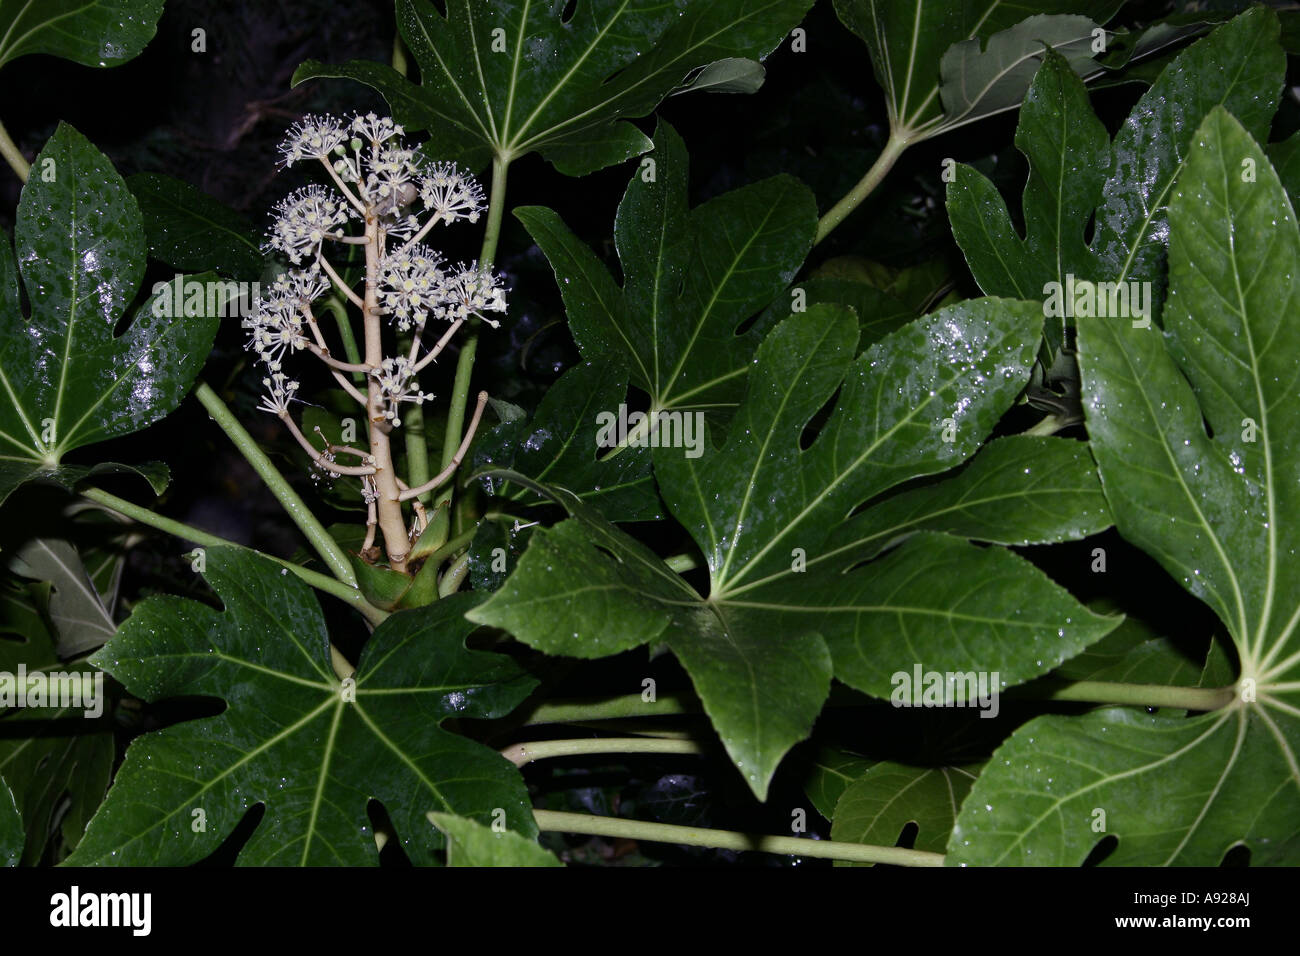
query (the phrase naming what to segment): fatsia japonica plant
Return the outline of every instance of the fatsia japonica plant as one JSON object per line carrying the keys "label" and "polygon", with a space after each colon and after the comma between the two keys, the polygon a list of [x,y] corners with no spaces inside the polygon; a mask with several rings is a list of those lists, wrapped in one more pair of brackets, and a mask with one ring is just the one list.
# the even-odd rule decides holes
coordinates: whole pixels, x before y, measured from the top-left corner
{"label": "fatsia japonica plant", "polygon": [[[1299,23],[1290,8],[1071,0],[939,4],[896,0],[576,0],[395,0],[392,57],[348,60],[322,40],[260,123],[239,209],[158,169],[157,147],[108,156],[70,122],[0,143],[22,187],[0,260],[0,491],[11,528],[0,539],[0,860],[12,864],[587,865],[702,862],[936,865],[1276,865],[1300,860],[1300,582],[1293,579],[1298,542],[1300,283],[1300,99],[1283,97]],[[1,64],[32,51],[105,67],[141,52],[162,4],[119,0],[122,17],[0,6]],[[200,506],[230,486],[270,507],[242,534]]]}

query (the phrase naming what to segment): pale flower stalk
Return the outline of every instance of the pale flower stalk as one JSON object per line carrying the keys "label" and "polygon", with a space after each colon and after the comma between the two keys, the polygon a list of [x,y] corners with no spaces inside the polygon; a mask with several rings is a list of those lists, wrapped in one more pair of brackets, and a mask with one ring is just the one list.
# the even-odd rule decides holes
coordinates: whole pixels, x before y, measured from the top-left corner
{"label": "pale flower stalk", "polygon": [[[425,241],[438,224],[476,223],[485,207],[483,189],[451,163],[428,163],[403,142],[404,129],[389,118],[369,114],[349,119],[308,116],[292,127],[280,149],[285,167],[304,161],[318,161],[329,176],[329,185],[310,185],[294,191],[277,205],[266,246],[286,257],[293,267],[275,281],[243,324],[248,331],[247,347],[264,366],[262,409],[279,417],[323,474],[360,476],[369,514],[362,555],[371,561],[378,556],[375,538],[381,535],[390,568],[405,572],[412,544],[428,523],[418,496],[443,486],[454,474],[475,434],[488,396],[481,391],[469,427],[449,466],[425,483],[412,488],[395,473],[390,434],[402,424],[403,409],[435,398],[420,386],[419,375],[446,348],[458,329],[475,317],[497,328],[489,313],[505,313],[507,304],[501,277],[474,264],[451,266]],[[295,423],[291,409],[301,385],[285,367],[300,352],[309,353],[328,367],[336,382],[365,410],[367,448],[329,444],[318,432],[313,442]],[[335,358],[312,305],[332,289],[362,312],[364,353],[359,363]],[[365,277],[361,292],[349,287],[329,255],[346,252],[350,244],[364,247]],[[410,345],[400,353],[395,347],[395,332],[410,335]],[[364,391],[349,377],[358,371],[366,377]],[[413,515],[409,525],[402,503],[411,502]]]}

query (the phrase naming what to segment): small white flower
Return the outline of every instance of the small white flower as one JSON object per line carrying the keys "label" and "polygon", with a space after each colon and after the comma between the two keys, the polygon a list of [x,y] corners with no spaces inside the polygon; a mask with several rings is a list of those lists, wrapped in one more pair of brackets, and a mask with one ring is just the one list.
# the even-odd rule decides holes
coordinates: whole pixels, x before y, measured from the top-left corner
{"label": "small white flower", "polygon": [[414,379],[414,365],[405,357],[398,356],[385,359],[380,368],[373,370],[370,374],[379,386],[381,397],[385,403],[384,415],[394,427],[401,426],[398,403],[407,402],[419,404],[433,399],[433,395],[420,390]]}
{"label": "small white flower", "polygon": [[351,126],[353,131],[360,134],[371,143],[381,143],[395,136],[404,136],[404,128],[388,117],[378,117],[372,112],[363,116],[359,114],[354,117]]}
{"label": "small white flower", "polygon": [[285,253],[294,264],[299,264],[306,257],[313,259],[319,254],[321,245],[327,235],[334,235],[355,213],[343,199],[336,197],[319,185],[313,185],[294,191],[275,207],[275,215],[268,241],[270,249]]}
{"label": "small white flower", "polygon": [[304,159],[325,159],[332,150],[347,140],[347,133],[342,122],[334,117],[308,115],[291,127],[279,149],[282,155],[282,164],[286,167]]}
{"label": "small white flower", "polygon": [[477,222],[480,214],[485,209],[485,198],[481,186],[470,177],[460,172],[454,163],[438,163],[426,170],[419,180],[420,195],[426,209],[441,216],[447,225],[459,219]]}
{"label": "small white flower", "polygon": [[268,394],[264,396],[258,408],[278,415],[288,412],[288,406],[299,386],[299,382],[288,379],[284,373],[276,371],[262,380],[262,384],[268,389]]}
{"label": "small white flower", "polygon": [[498,322],[486,316],[485,312],[505,312],[507,308],[505,293],[501,277],[485,270],[480,270],[476,262],[468,266],[461,266],[446,278],[442,300],[439,308],[434,311],[434,316],[448,321],[465,320],[472,315],[477,316],[494,328],[500,327]]}
{"label": "small white flower", "polygon": [[414,197],[414,190],[401,189],[421,173],[413,151],[400,146],[389,145],[381,148],[366,164],[368,173],[363,188],[363,195],[372,203],[392,202]]}

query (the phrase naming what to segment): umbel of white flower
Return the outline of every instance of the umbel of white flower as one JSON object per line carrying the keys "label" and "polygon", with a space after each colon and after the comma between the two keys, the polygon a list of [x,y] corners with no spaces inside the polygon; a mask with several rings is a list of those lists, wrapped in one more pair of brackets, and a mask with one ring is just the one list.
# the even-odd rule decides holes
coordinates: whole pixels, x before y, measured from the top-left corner
{"label": "umbel of white flower", "polygon": [[[280,147],[283,166],[317,160],[329,176],[329,185],[310,185],[292,192],[276,206],[266,245],[286,257],[293,266],[272,284],[242,326],[249,331],[246,346],[267,368],[262,408],[285,419],[299,385],[283,367],[294,352],[310,351],[330,366],[341,386],[350,387],[346,373],[363,371],[376,387],[383,415],[392,426],[400,425],[399,405],[404,402],[421,403],[433,397],[418,387],[417,374],[439,354],[459,326],[476,317],[497,328],[489,313],[505,313],[506,299],[501,277],[472,263],[451,266],[424,241],[436,225],[478,220],[485,207],[482,188],[453,164],[428,161],[404,143],[402,126],[372,113],[347,119],[308,116],[293,126]],[[312,305],[333,289],[366,312],[382,317],[397,330],[412,336],[407,354],[385,356],[369,363],[345,363],[332,356]],[[377,268],[365,280],[373,285],[365,299],[346,286],[330,259],[368,242],[377,242]],[[431,323],[439,328],[435,334],[425,332]],[[327,450],[318,457],[332,460]]]}

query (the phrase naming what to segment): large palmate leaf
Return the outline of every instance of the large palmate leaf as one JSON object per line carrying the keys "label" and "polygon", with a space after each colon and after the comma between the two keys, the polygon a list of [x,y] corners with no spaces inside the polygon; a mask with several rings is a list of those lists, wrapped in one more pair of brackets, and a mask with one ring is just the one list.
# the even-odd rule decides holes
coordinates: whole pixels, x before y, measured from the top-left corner
{"label": "large palmate leaf", "polygon": [[868,44],[873,71],[885,93],[893,134],[910,143],[1018,104],[1046,45],[1062,51],[1079,70],[1093,69],[1092,31],[1111,17],[1122,3],[1118,0],[834,0],[840,20]]}
{"label": "large palmate leaf", "polygon": [[[19,202],[15,227],[18,264],[6,237],[0,253],[0,500],[24,480],[43,476],[69,484],[91,472],[89,467],[61,464],[72,449],[142,429],[175,408],[199,372],[215,337],[221,303],[205,294],[202,314],[187,314],[181,308],[155,308],[156,296],[138,308],[122,334],[113,334],[128,304],[136,295],[144,272],[145,252],[139,207],[107,159],[69,125],[61,124],[40,154]],[[19,272],[31,303],[31,316],[24,316],[20,303]],[[203,284],[215,276],[188,276],[189,282]]]}
{"label": "large palmate leaf", "polygon": [[238,858],[244,864],[374,864],[379,859],[366,809],[371,798],[383,803],[409,857],[417,864],[430,863],[441,841],[424,816],[431,809],[487,821],[503,813],[509,827],[531,836],[536,832],[523,782],[515,768],[495,751],[438,727],[448,717],[500,717],[526,697],[536,682],[506,657],[465,648],[469,628],[462,615],[477,599],[468,593],[389,617],[368,640],[352,684],[341,684],[332,671],[330,648],[320,609],[308,588],[266,559],[232,548],[210,548],[205,576],[225,604],[222,613],[190,600],[156,596],[141,603],[114,639],[92,659],[145,700],[197,695],[223,698],[228,708],[219,716],[185,722],[134,740],[108,796],[69,863],[182,864],[211,854],[254,804],[265,804],[265,815]]}
{"label": "large palmate leaf", "polygon": [[590,250],[568,230],[555,212],[542,207],[523,207],[515,211],[550,261],[561,290],[573,336],[587,361],[608,362],[614,358],[629,369],[631,383],[649,394],[653,410],[732,409],[743,389],[743,378],[762,335],[757,327],[737,336],[736,329],[790,283],[811,247],[817,219],[815,199],[807,188],[792,177],[781,175],[724,194],[692,210],[687,205],[687,148],[668,123],[659,123],[651,167],[634,175],[619,207],[614,233],[624,278],[622,289]]}
{"label": "large palmate leaf", "polygon": [[[1091,107],[1083,84],[1059,57],[1048,57],[1035,78],[1022,109],[1015,143],[1029,160],[1030,172],[1023,198],[1025,237],[1018,236],[996,187],[976,170],[960,165],[947,193],[953,232],[981,289],[987,294],[1042,300],[1049,295],[1048,283],[1058,283],[1068,297],[1071,277],[1079,283],[1149,283],[1153,299],[1162,289],[1167,225],[1166,205],[1200,122],[1214,106],[1224,105],[1260,139],[1266,134],[1282,87],[1286,58],[1277,42],[1278,22],[1272,11],[1257,6],[1180,53],[1139,101],[1112,142]],[[1056,345],[1062,341],[1065,318],[1056,318],[1047,327],[1048,336]],[[1095,209],[1096,227],[1091,246],[1085,244],[1085,229]],[[1158,315],[1159,302],[1148,299],[1152,319]]]}
{"label": "large palmate leaf", "polygon": [[414,84],[389,67],[361,60],[334,67],[307,60],[294,75],[295,83],[311,77],[346,77],[371,85],[386,97],[396,118],[412,129],[429,129],[441,157],[451,157],[477,168],[492,157],[505,162],[537,149],[563,173],[580,176],[647,151],[652,144],[628,119],[646,115],[691,74],[721,59],[763,58],[798,24],[812,0],[683,0],[669,5],[657,0],[498,0],[449,0],[445,18],[429,0],[397,0],[400,33],[420,66],[421,84]]}
{"label": "large palmate leaf", "polygon": [[[479,453],[479,462],[504,466],[593,500],[611,520],[641,520],[660,517],[663,511],[649,475],[650,444],[657,436],[637,435],[634,426],[612,434],[619,451],[602,444],[602,414],[627,423],[627,383],[648,393],[652,410],[725,418],[734,409],[763,331],[779,316],[770,310],[742,335],[735,331],[788,285],[811,247],[817,220],[815,200],[807,188],[789,176],[778,176],[729,192],[691,210],[687,198],[687,152],[681,139],[667,123],[659,124],[653,157],[632,178],[617,214],[614,233],[624,278],[621,289],[608,270],[550,208],[526,206],[515,211],[552,264],[565,303],[570,327],[587,363],[566,373],[547,396],[531,423],[507,422]],[[527,491],[514,487],[505,494],[526,499]]]}
{"label": "large palmate leaf", "polygon": [[[1196,131],[1170,204],[1170,290],[1162,331],[1107,318],[1079,322],[1080,357],[1089,430],[1105,490],[1121,533],[1151,554],[1190,592],[1214,609],[1237,647],[1242,673],[1231,705],[1187,720],[1110,708],[1080,718],[1042,717],[1023,727],[998,751],[964,807],[951,847],[954,862],[1078,864],[1105,833],[1119,838],[1106,863],[1216,865],[1231,846],[1245,844],[1256,863],[1296,863],[1300,854],[1300,569],[1293,558],[1300,543],[1300,392],[1295,354],[1300,347],[1300,310],[1295,291],[1300,268],[1300,230],[1279,179],[1246,129],[1223,108],[1215,108]],[[1105,829],[1093,830],[1096,808],[1105,811]]]}
{"label": "large palmate leaf", "polygon": [[[654,466],[664,500],[702,550],[712,578],[708,598],[700,596],[644,547],[599,519],[569,493],[551,492],[575,517],[549,529],[537,529],[515,572],[470,619],[497,625],[547,653],[596,658],[660,638],[679,658],[730,755],[761,798],[783,753],[806,734],[827,693],[831,672],[857,688],[888,698],[891,672],[927,669],[994,672],[995,690],[1043,673],[1105,634],[1117,622],[1093,615],[1031,565],[1009,551],[980,548],[947,535],[923,533],[869,568],[845,574],[861,559],[851,554],[807,574],[805,562],[822,554],[831,531],[861,502],[911,478],[945,470],[973,453],[1024,385],[1041,328],[1041,311],[1028,303],[981,299],[948,307],[885,337],[855,359],[859,323],[843,308],[821,304],[784,321],[763,340],[725,446],[692,458],[681,448],[657,447]],[[834,410],[808,445],[807,425],[838,391]],[[1078,476],[1070,475],[1061,499],[1067,503]],[[1061,528],[1076,523],[1063,509]]]}
{"label": "large palmate leaf", "polygon": [[153,37],[163,9],[163,0],[0,0],[0,66],[23,55],[37,53],[51,54],[88,66],[106,67],[119,65],[137,56]]}

